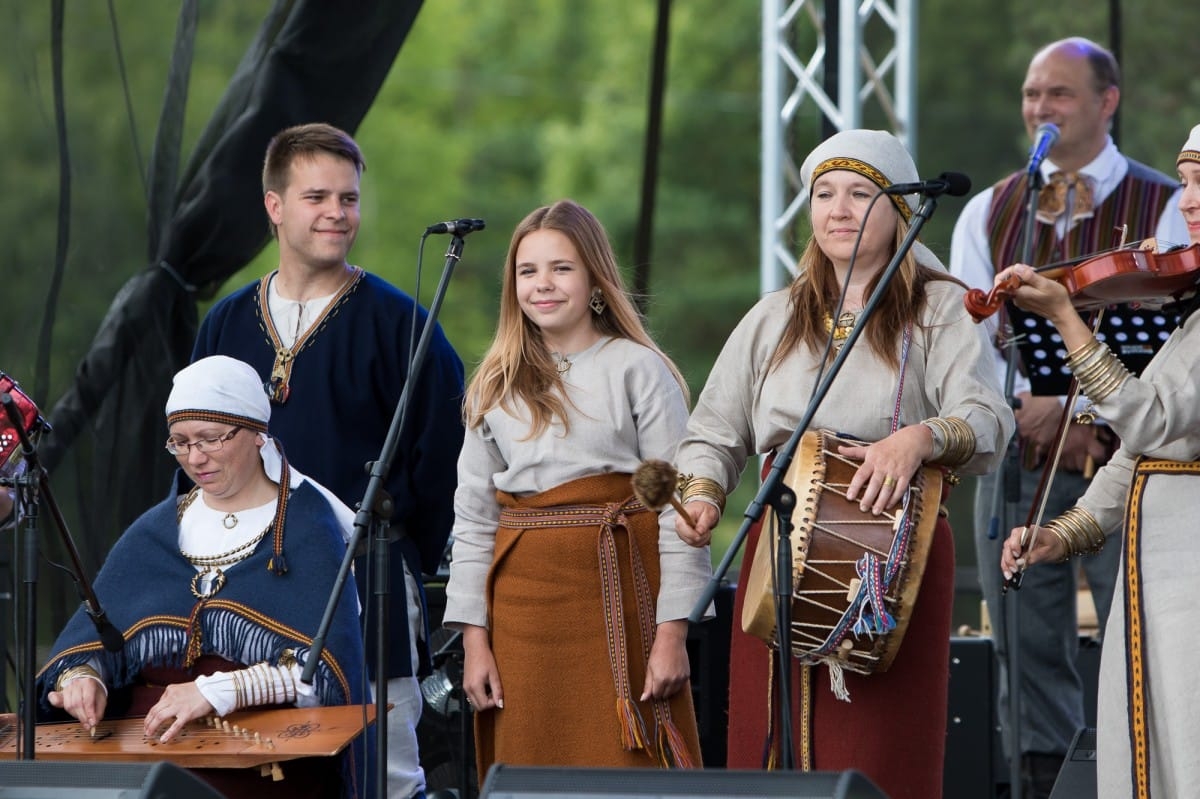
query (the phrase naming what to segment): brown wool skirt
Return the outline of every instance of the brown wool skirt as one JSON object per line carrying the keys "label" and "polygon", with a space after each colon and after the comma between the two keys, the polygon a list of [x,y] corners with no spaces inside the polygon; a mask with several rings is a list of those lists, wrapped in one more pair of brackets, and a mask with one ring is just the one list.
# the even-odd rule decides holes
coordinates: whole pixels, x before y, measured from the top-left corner
{"label": "brown wool skirt", "polygon": [[[658,767],[655,742],[658,733],[654,703],[636,701],[643,691],[646,665],[629,546],[636,546],[653,599],[657,597],[660,576],[657,514],[646,510],[625,515],[627,526],[613,526],[620,577],[622,617],[628,645],[627,669],[630,691],[645,727],[649,750],[626,751],[623,747],[618,702],[606,628],[598,544],[601,526],[533,526],[523,529],[499,528],[487,589],[492,644],[506,707],[475,714],[476,750],[480,779],[492,764],[612,767]],[[631,498],[630,475],[610,474],[578,479],[528,498],[497,492],[503,509],[548,509],[556,506],[622,504]],[[694,764],[701,758],[690,684],[665,703]]]}

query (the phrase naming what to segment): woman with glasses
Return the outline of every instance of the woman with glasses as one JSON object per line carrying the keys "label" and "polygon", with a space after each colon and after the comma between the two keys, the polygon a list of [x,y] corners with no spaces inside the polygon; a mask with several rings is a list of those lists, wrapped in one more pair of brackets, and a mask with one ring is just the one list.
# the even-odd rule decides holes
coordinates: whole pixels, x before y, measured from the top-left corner
{"label": "woman with glasses", "polygon": [[[240,708],[355,704],[364,702],[362,641],[358,630],[356,592],[352,580],[342,586],[337,612],[311,685],[299,679],[345,552],[345,542],[354,514],[323,487],[290,468],[281,448],[267,433],[271,404],[253,367],[231,358],[217,355],[199,360],[177,374],[166,407],[170,435],[165,446],[181,467],[168,498],[139,517],[114,546],[96,580],[94,589],[110,621],[124,637],[124,646],[106,648],[90,617],[81,607],[53,646],[54,653],[38,677],[41,708],[45,715],[69,714],[92,732],[105,717],[145,715],[144,734],[164,744],[176,738],[189,722],[211,715],[224,716]],[[283,783],[262,778],[258,769],[194,769],[226,796],[357,796],[356,773],[364,773],[364,747],[351,747],[344,758],[316,758],[286,762]]]}

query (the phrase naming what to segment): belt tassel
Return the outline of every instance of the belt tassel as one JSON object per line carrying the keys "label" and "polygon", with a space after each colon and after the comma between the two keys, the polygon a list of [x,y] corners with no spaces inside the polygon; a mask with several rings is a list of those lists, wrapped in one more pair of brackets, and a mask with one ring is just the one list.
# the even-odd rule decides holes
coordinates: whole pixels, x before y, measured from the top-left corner
{"label": "belt tassel", "polygon": [[672,720],[668,718],[658,725],[657,735],[658,739],[657,745],[659,762],[664,767],[689,768],[695,768],[699,765],[694,761],[685,743],[681,732]]}

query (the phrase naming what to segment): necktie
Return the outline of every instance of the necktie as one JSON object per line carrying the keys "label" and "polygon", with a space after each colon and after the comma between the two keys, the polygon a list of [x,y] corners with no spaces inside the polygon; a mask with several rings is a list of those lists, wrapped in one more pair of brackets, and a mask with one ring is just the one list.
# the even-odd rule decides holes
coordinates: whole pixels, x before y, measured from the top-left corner
{"label": "necktie", "polygon": [[1038,220],[1046,224],[1054,224],[1069,208],[1070,212],[1069,226],[1080,220],[1093,217],[1094,203],[1092,184],[1087,176],[1069,172],[1055,171],[1050,177],[1048,181],[1039,192],[1037,216]]}

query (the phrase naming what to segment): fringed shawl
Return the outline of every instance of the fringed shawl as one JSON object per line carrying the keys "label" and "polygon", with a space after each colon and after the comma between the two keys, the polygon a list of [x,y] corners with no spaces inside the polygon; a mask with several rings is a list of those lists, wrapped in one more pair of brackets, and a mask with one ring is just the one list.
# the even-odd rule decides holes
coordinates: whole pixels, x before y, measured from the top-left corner
{"label": "fringed shawl", "polygon": [[[117,654],[104,650],[93,624],[81,606],[53,645],[53,654],[38,676],[38,695],[43,716],[53,711],[46,698],[62,670],[93,660],[100,664],[110,689],[129,686],[146,666],[188,668],[188,645],[198,630],[199,639],[192,655],[214,654],[242,664],[277,663],[284,649],[292,649],[300,663],[305,663],[346,549],[338,522],[326,499],[307,481],[291,492],[285,524],[289,571],[277,576],[266,567],[272,553],[270,538],[263,539],[250,557],[225,569],[228,581],[218,594],[201,603],[190,590],[195,569],[179,552],[176,507],[184,491],[178,478],[170,496],[136,520],[113,547],[94,583],[95,592],[110,621],[125,637],[125,647]],[[366,696],[362,686],[363,654],[354,582],[349,579],[342,589],[337,610],[313,684],[322,705],[363,703]]]}

